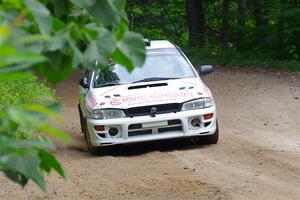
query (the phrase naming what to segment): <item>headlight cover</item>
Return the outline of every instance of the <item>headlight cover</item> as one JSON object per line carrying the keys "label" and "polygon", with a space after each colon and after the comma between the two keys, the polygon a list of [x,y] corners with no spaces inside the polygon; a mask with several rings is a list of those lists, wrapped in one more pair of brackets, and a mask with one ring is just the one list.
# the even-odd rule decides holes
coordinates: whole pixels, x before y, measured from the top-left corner
{"label": "headlight cover", "polygon": [[95,109],[97,110],[93,110],[93,118],[98,119],[107,119],[122,118],[126,117],[125,113],[121,110],[117,109]]}
{"label": "headlight cover", "polygon": [[191,110],[207,108],[213,106],[213,100],[209,97],[206,97],[198,99],[190,101],[189,101],[183,104],[182,109],[182,111]]}

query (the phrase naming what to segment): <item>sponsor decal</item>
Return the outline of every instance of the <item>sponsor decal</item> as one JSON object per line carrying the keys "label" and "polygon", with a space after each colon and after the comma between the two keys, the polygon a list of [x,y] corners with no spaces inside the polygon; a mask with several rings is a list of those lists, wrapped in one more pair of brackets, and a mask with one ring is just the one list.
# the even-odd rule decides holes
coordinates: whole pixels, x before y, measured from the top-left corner
{"label": "sponsor decal", "polygon": [[110,102],[111,105],[116,106],[117,105],[121,105],[122,104],[122,100],[120,99],[112,99]]}
{"label": "sponsor decal", "polygon": [[86,105],[89,110],[92,110],[97,104],[96,100],[92,94],[89,94],[87,97]]}
{"label": "sponsor decal", "polygon": [[194,96],[193,92],[189,91],[167,91],[169,92],[158,93],[142,95],[123,96],[121,97],[113,98],[110,100],[110,104],[114,106],[117,106],[123,104],[127,104],[128,106],[139,105],[137,104],[156,103],[162,103],[170,101],[178,100],[178,98],[181,98],[194,97]]}

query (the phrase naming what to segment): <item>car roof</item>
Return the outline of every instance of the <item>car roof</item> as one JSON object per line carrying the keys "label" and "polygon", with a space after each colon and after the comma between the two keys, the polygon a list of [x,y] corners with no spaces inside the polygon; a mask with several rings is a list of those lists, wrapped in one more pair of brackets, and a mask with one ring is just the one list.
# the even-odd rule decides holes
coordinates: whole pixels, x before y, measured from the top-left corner
{"label": "car roof", "polygon": [[170,42],[171,41],[165,40],[151,40],[150,42],[150,46],[147,46],[147,49],[165,49],[176,48],[175,45]]}

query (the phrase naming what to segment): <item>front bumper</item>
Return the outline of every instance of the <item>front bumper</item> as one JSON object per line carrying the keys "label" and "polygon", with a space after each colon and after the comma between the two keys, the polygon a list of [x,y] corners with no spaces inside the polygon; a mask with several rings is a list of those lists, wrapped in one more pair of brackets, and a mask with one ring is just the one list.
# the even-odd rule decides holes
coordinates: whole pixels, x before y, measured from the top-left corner
{"label": "front bumper", "polygon": [[[204,135],[211,135],[215,133],[217,127],[216,123],[217,115],[215,106],[210,107],[210,108],[186,111],[182,111],[175,113],[160,114],[155,117],[148,116],[144,116],[129,118],[107,119],[103,120],[87,118],[87,130],[92,146],[105,146],[119,144],[135,143],[140,142],[159,140]],[[191,119],[198,118],[201,120],[200,127],[193,127],[191,124]],[[112,137],[109,133],[110,128],[118,128],[118,134]],[[103,131],[96,131],[93,127],[97,125],[103,125],[106,129]],[[203,115],[213,113],[213,118],[205,121]]]}

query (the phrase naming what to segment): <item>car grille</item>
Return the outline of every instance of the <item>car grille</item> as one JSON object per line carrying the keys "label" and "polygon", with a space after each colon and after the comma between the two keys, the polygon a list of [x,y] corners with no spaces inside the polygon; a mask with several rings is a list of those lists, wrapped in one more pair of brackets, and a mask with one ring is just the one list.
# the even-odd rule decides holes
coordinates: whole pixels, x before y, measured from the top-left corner
{"label": "car grille", "polygon": [[146,116],[151,114],[151,108],[155,107],[157,110],[156,114],[159,114],[176,112],[180,111],[181,107],[181,104],[177,103],[172,103],[174,104],[168,104],[154,105],[148,106],[136,107],[130,108],[125,110],[125,113],[127,117],[142,116]]}
{"label": "car grille", "polygon": [[158,134],[162,133],[166,133],[172,131],[182,131],[183,127],[182,126],[181,120],[177,119],[173,120],[168,120],[168,125],[162,127],[150,128],[142,128],[142,124],[141,123],[137,124],[133,124],[129,125],[128,130],[128,137],[144,135]]}

